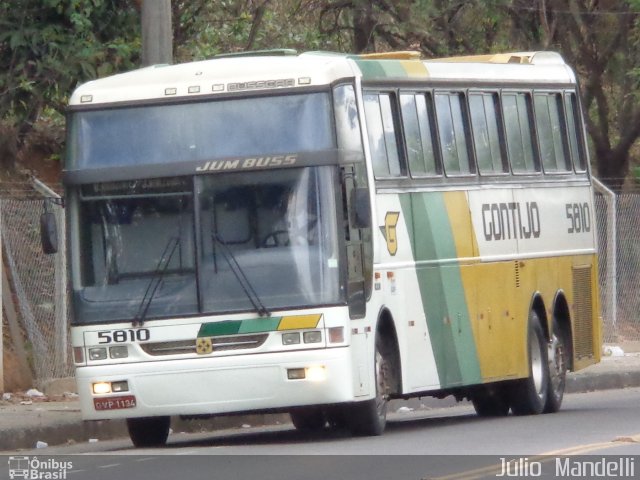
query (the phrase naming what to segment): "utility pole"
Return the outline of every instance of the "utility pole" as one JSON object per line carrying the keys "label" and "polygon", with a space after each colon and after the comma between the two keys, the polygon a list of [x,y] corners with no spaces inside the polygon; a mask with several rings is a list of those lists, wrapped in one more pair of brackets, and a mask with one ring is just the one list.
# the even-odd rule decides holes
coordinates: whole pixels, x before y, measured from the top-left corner
{"label": "utility pole", "polygon": [[142,0],[141,11],[142,39],[142,66],[147,66],[157,64],[171,64],[173,60],[172,40],[173,41],[172,31],[171,4],[170,0]]}

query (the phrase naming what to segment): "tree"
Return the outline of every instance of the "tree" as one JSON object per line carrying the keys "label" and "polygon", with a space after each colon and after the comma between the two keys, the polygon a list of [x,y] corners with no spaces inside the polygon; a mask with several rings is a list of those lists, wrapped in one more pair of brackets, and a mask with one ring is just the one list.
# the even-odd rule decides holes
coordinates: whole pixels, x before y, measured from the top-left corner
{"label": "tree", "polygon": [[393,2],[386,0],[334,0],[325,2],[319,13],[319,30],[327,35],[349,34],[352,38],[351,51],[360,52],[410,49],[420,51],[428,58],[457,54],[477,53],[499,45],[499,35],[502,22],[499,16],[500,10],[493,6],[493,2],[486,2],[478,0],[468,1],[434,0],[400,0]]}
{"label": "tree", "polygon": [[534,3],[522,0],[516,0],[505,5],[515,25],[519,26],[514,35],[517,41],[534,48],[557,48],[578,73],[582,87],[581,96],[586,115],[587,130],[592,143],[597,174],[611,189],[619,190],[630,171],[632,149],[640,135],[640,1],[594,0],[538,0]]}
{"label": "tree", "polygon": [[139,49],[139,29],[135,12],[130,3],[124,0],[0,0],[0,98],[0,121],[17,129],[17,143],[21,144],[43,111],[47,111],[63,115],[67,97],[77,84],[87,80],[130,68],[134,65]]}

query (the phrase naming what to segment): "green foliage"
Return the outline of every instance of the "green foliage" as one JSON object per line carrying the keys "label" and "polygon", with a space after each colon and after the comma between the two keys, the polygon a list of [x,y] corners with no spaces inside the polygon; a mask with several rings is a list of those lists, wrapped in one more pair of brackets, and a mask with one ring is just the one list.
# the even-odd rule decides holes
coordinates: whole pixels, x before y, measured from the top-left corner
{"label": "green foliage", "polygon": [[314,0],[247,1],[239,0],[227,0],[216,2],[209,2],[201,0],[188,2],[173,2],[174,48],[176,61],[180,62],[206,59],[220,53],[275,48],[292,48],[300,50],[330,49],[339,51],[340,47],[332,35],[327,35],[317,30],[317,19],[319,7],[326,2]]}
{"label": "green foliage", "polygon": [[6,123],[15,123],[24,137],[45,107],[61,115],[69,94],[76,85],[93,78],[132,68],[139,53],[139,18],[128,1],[119,0],[0,0],[0,119]]}
{"label": "green foliage", "polygon": [[[638,148],[632,148],[640,135],[640,0],[627,0],[602,2],[565,0],[218,0],[173,0],[172,9],[175,62],[182,62],[210,58],[218,53],[275,48],[293,48],[299,50],[368,51],[419,50],[425,58],[506,51],[550,49],[559,51],[576,70],[582,82],[583,104],[589,113],[587,127],[599,173],[612,178],[627,175]],[[135,68],[140,58],[140,13],[135,7],[142,0],[0,0],[0,119],[23,138],[43,112],[48,119],[63,112],[68,96],[76,85],[88,80]],[[61,124],[60,117],[53,124]]]}

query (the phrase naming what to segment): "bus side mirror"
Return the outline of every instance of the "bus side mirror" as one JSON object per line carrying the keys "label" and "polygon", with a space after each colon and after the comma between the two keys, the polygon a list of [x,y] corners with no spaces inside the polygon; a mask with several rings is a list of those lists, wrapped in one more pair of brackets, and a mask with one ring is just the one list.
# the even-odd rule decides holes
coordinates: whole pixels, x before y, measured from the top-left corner
{"label": "bus side mirror", "polygon": [[368,188],[359,187],[352,190],[352,199],[351,203],[353,216],[353,223],[356,228],[369,228],[371,225],[371,206]]}
{"label": "bus side mirror", "polygon": [[45,205],[45,212],[41,214],[40,221],[40,233],[42,249],[45,254],[54,254],[58,252],[58,235],[55,214],[47,209],[46,202]]}

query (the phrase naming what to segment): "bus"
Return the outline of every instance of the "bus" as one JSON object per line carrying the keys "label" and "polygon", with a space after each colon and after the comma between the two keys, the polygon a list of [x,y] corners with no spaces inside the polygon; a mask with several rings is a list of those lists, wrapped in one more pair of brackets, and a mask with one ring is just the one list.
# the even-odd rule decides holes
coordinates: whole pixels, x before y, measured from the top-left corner
{"label": "bus", "polygon": [[558,411],[562,402],[567,373],[600,361],[601,332],[598,303],[595,216],[587,147],[576,76],[557,52],[522,52],[426,60],[412,51],[361,55],[279,50],[222,56],[188,64],[151,66],[80,85],[69,99],[64,179],[72,320],[71,337],[82,415],[85,420],[125,419],[134,446],[160,446],[167,442],[171,417],[193,418],[247,412],[288,412],[296,429],[346,428],[356,435],[379,435],[384,431],[389,400],[431,396],[471,400],[479,416],[530,415]]}

